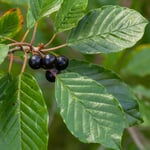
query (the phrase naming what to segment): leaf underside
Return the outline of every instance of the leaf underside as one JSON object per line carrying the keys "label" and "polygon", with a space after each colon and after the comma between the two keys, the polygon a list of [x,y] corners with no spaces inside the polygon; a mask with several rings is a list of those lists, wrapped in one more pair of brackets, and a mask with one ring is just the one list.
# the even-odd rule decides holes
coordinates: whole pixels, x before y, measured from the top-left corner
{"label": "leaf underside", "polygon": [[56,87],[55,93],[58,106],[60,107],[60,112],[67,126],[73,135],[83,142],[94,143],[100,143],[107,147],[116,149],[120,148],[121,139],[124,128],[125,117],[123,112],[117,100],[111,95],[107,94],[107,93],[104,87],[89,78],[80,75],[76,73],[66,73],[57,76]]}
{"label": "leaf underside", "polygon": [[91,54],[100,53],[106,53],[117,52],[130,47],[134,45],[143,36],[145,27],[147,23],[147,20],[134,10],[131,9],[118,6],[113,6],[109,5],[111,6],[104,6],[100,8],[90,11],[79,23],[76,28],[74,28],[71,32],[67,42],[69,46],[83,53]]}
{"label": "leaf underside", "polygon": [[40,150],[45,150],[47,149],[48,139],[48,130],[47,132],[48,116],[47,109],[44,102],[41,92],[34,78],[33,77],[26,74],[22,74],[24,75],[20,75],[8,84],[5,93],[8,93],[0,97],[1,98],[0,105],[0,149],[7,150],[11,148],[14,150],[25,150],[29,149]]}
{"label": "leaf underside", "polygon": [[136,97],[134,95],[130,88],[124,83],[121,80],[116,74],[111,71],[104,68],[100,66],[96,65],[81,61],[75,60],[71,60],[68,69],[68,71],[72,72],[75,71],[80,74],[84,76],[86,76],[96,81],[101,84],[106,88],[108,92],[117,98],[121,105],[126,115],[127,121],[126,119],[127,125],[127,127],[130,126],[141,123],[142,120],[139,112],[139,108]]}

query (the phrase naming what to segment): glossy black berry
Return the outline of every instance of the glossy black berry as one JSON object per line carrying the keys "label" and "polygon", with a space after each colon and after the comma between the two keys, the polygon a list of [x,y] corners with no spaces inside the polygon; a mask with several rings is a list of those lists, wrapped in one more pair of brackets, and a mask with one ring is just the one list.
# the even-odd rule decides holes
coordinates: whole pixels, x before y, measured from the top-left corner
{"label": "glossy black berry", "polygon": [[46,75],[45,73],[46,79],[50,82],[55,82],[55,75],[50,71],[46,71]]}
{"label": "glossy black berry", "polygon": [[66,69],[69,63],[69,61],[67,57],[63,56],[58,56],[57,58],[56,65],[56,69],[61,70],[62,70]]}
{"label": "glossy black berry", "polygon": [[42,60],[42,67],[46,69],[50,69],[54,67],[56,62],[56,56],[55,56],[51,54],[47,54],[47,56],[46,54]]}
{"label": "glossy black berry", "polygon": [[41,62],[42,58],[41,55],[35,54],[36,55],[32,55],[29,60],[29,66],[33,69],[39,69],[41,66]]}

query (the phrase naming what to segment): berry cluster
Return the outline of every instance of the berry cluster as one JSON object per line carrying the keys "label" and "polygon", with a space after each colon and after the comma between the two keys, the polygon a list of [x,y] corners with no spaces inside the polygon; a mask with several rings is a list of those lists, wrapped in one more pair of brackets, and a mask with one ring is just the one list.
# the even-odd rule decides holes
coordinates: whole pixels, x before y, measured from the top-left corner
{"label": "berry cluster", "polygon": [[55,82],[55,76],[63,70],[67,68],[69,61],[67,57],[63,56],[57,56],[56,58],[56,56],[52,54],[48,54],[43,57],[42,56],[38,54],[36,54],[32,55],[29,59],[29,65],[32,69],[36,69],[43,68],[47,70],[45,75],[47,80],[51,82]]}

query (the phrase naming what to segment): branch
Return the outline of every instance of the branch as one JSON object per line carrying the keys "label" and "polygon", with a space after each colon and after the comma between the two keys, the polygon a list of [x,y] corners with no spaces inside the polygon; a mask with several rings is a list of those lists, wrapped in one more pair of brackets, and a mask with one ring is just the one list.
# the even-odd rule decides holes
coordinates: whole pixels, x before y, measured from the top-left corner
{"label": "branch", "polygon": [[14,43],[8,44],[9,47],[14,46],[28,46],[28,47],[32,48],[32,45],[30,43],[22,42],[18,42]]}
{"label": "branch", "polygon": [[67,46],[67,44],[62,44],[62,45],[51,48],[47,49],[42,49],[39,51],[43,52],[47,52],[59,49]]}
{"label": "branch", "polygon": [[25,52],[25,56],[23,64],[21,71],[21,73],[23,73],[25,69],[27,62],[28,58],[28,54],[29,53]]}
{"label": "branch", "polygon": [[19,41],[17,41],[8,37],[2,37],[5,39],[15,43]]}
{"label": "branch", "polygon": [[128,128],[127,131],[128,131],[132,138],[139,150],[145,150],[144,143],[144,141],[146,141],[145,137],[141,134],[137,128],[133,127],[132,128]]}
{"label": "branch", "polygon": [[14,57],[14,55],[12,51],[10,54],[10,59],[8,72],[10,73],[11,71],[12,66]]}
{"label": "branch", "polygon": [[21,48],[20,47],[17,47],[10,49],[11,50],[7,53],[9,54],[13,53],[17,51],[20,51]]}
{"label": "branch", "polygon": [[33,45],[35,38],[37,30],[37,22],[34,27],[34,29],[32,37],[30,44]]}
{"label": "branch", "polygon": [[56,36],[56,34],[54,34],[48,43],[43,46],[46,47],[50,45],[52,43]]}
{"label": "branch", "polygon": [[24,42],[30,30],[28,29],[25,33],[21,41],[22,42]]}

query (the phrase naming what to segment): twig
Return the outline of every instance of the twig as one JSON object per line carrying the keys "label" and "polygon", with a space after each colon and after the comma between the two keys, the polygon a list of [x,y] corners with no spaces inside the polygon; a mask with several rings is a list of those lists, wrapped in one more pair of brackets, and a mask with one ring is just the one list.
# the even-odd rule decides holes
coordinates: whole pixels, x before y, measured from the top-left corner
{"label": "twig", "polygon": [[11,50],[7,53],[10,54],[16,51],[20,51],[21,48],[20,47],[17,47],[10,49]]}
{"label": "twig", "polygon": [[56,36],[56,34],[54,34],[48,43],[43,46],[46,47],[50,45],[52,43]]}
{"label": "twig", "polygon": [[139,150],[145,150],[144,147],[143,143],[142,143],[138,133],[133,126],[132,128],[128,128],[127,130],[131,136],[133,140],[137,146]]}
{"label": "twig", "polygon": [[27,62],[28,58],[28,54],[29,53],[25,52],[25,56],[23,64],[21,71],[21,73],[23,73],[25,69]]}
{"label": "twig", "polygon": [[51,48],[47,49],[41,49],[41,52],[46,52],[56,50],[67,46],[67,44],[62,44],[62,45]]}
{"label": "twig", "polygon": [[100,147],[96,150],[105,150],[105,149],[101,144]]}
{"label": "twig", "polygon": [[13,51],[12,53],[11,51],[10,56],[9,69],[8,71],[10,74],[12,66],[14,57]]}
{"label": "twig", "polygon": [[34,43],[35,38],[37,30],[37,22],[34,27],[34,29],[32,37],[30,44],[33,45]]}
{"label": "twig", "polygon": [[22,42],[24,42],[30,30],[28,29],[25,33],[21,41]]}
{"label": "twig", "polygon": [[18,42],[14,43],[8,44],[9,47],[14,46],[27,46],[32,47],[32,45],[28,43],[22,42]]}
{"label": "twig", "polygon": [[5,37],[3,38],[12,42],[16,42],[15,43],[19,41],[17,41],[8,37]]}

